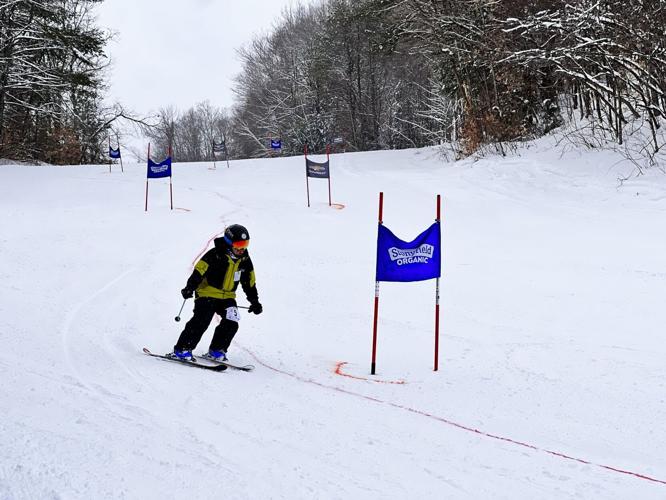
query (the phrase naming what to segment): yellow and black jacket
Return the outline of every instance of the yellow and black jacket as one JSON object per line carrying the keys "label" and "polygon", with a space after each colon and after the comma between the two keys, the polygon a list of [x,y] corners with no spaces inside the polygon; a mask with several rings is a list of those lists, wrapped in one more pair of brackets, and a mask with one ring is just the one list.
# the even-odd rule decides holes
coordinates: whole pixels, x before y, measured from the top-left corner
{"label": "yellow and black jacket", "polygon": [[250,304],[258,302],[258,293],[256,288],[254,268],[247,250],[243,256],[234,258],[230,254],[230,248],[223,238],[215,238],[214,243],[214,248],[206,252],[194,267],[194,271],[187,281],[187,289],[196,290],[196,297],[208,297],[220,299],[235,299],[237,286],[240,282]]}

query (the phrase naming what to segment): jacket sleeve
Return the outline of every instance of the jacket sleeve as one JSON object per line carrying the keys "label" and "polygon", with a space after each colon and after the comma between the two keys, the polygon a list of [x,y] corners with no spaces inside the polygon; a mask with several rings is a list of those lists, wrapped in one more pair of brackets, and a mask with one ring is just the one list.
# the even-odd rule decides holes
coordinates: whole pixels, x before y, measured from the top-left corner
{"label": "jacket sleeve", "polygon": [[241,281],[241,285],[246,296],[251,305],[259,302],[258,296],[258,292],[256,286],[256,281],[254,269],[252,261],[248,258],[245,265],[245,272],[242,273]]}
{"label": "jacket sleeve", "polygon": [[210,250],[199,260],[195,266],[193,271],[187,281],[186,288],[193,290],[196,290],[202,282],[204,278],[209,267],[209,262],[212,257],[213,259],[213,250]]}

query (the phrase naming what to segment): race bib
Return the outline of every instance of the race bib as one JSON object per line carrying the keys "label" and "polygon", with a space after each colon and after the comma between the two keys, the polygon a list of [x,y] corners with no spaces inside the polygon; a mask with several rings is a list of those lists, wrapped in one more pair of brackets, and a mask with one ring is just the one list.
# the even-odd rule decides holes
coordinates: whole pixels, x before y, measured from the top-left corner
{"label": "race bib", "polygon": [[226,319],[231,321],[238,322],[240,321],[240,317],[239,312],[237,307],[228,307],[226,310]]}

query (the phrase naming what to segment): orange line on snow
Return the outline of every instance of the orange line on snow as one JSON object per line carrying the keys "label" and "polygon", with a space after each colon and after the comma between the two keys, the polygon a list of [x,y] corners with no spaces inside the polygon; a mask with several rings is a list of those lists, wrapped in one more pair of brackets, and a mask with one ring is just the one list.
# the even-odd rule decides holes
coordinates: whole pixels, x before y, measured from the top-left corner
{"label": "orange line on snow", "polygon": [[335,367],[334,374],[354,379],[372,382],[378,383],[391,384],[397,384],[399,385],[406,384],[406,382],[401,380],[397,381],[389,381],[373,379],[369,379],[364,377],[355,376],[348,374],[342,372],[342,367],[348,363],[346,362],[338,362]]}
{"label": "orange line on snow", "polygon": [[[483,437],[505,442],[537,452],[543,453],[563,459],[600,468],[616,473],[659,484],[666,485],[666,480],[656,478],[634,471],[619,468],[612,466],[594,462],[537,446],[532,444],[507,437],[498,435],[468,426],[431,413],[359,393],[339,387],[329,385],[304,376],[271,366],[259,358],[256,354],[246,347],[239,346],[251,356],[262,366],[274,372],[288,376],[296,380],[326,389],[332,390],[379,404],[384,405],[434,420],[458,429]],[[345,362],[336,365],[336,370]],[[339,375],[350,376],[341,373]]]}
{"label": "orange line on snow", "polygon": [[195,258],[192,263],[191,266],[193,268],[199,260],[208,249],[208,248],[213,240],[218,237],[222,235],[224,233],[218,233],[211,237],[203,248]]}

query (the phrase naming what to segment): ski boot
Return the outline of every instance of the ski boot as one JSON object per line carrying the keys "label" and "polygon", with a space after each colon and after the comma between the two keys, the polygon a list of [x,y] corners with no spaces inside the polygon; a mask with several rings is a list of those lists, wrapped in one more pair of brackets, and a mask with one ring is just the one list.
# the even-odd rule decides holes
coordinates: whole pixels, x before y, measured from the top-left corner
{"label": "ski boot", "polygon": [[208,353],[205,354],[204,357],[212,361],[222,362],[223,361],[227,361],[227,359],[226,352],[222,350],[215,350],[209,349]]}
{"label": "ski boot", "polygon": [[175,359],[177,359],[185,361],[196,362],[196,360],[193,355],[191,350],[182,350],[174,349],[174,351],[173,352],[169,354],[169,356]]}

